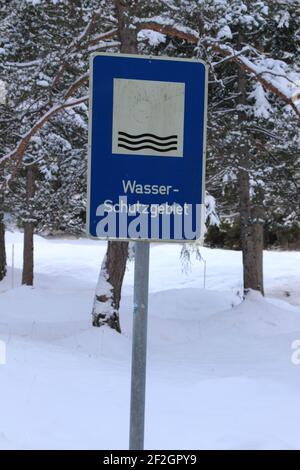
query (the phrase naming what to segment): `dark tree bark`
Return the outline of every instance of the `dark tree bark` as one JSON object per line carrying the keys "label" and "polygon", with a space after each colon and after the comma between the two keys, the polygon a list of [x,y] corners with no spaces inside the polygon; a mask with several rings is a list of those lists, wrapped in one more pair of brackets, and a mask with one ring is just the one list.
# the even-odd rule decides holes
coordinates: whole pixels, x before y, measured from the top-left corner
{"label": "dark tree bark", "polygon": [[[1,192],[0,193],[0,281],[3,280],[6,275],[7,271],[6,255],[5,238],[5,234],[4,213],[4,196],[2,192]],[[3,184],[3,173],[1,169],[0,170],[0,185]]]}
{"label": "dark tree bark", "polygon": [[244,292],[245,294],[251,289],[259,291],[263,294],[264,293],[263,284],[263,210],[259,207],[251,207],[251,203],[249,191],[249,175],[247,171],[242,168],[239,172],[239,185],[240,207],[241,240],[243,259],[243,270]]}
{"label": "dark tree bark", "polygon": [[260,291],[263,296],[264,294],[263,271],[263,259],[264,237],[264,208],[259,204],[252,207],[252,222],[253,220],[252,229],[253,245],[255,264],[255,283],[256,287],[250,287],[253,289]]}
{"label": "dark tree bark", "polygon": [[[102,264],[99,280],[97,287],[92,315],[93,317],[93,326],[99,327],[103,325],[107,325],[119,332],[121,332],[119,317],[119,310],[122,285],[125,272],[128,255],[128,242],[123,242],[113,241],[108,243],[106,255]],[[118,34],[121,44],[120,53],[137,54],[137,36],[136,29],[131,27],[130,18],[130,5],[133,1],[115,0],[115,5],[118,22]]]}
{"label": "dark tree bark", "polygon": [[[243,271],[244,291],[245,295],[251,289],[259,291],[263,294],[263,211],[262,206],[257,205],[252,207],[250,192],[249,161],[249,149],[245,142],[242,148],[240,148],[238,181],[239,185],[240,211],[240,227],[243,261]],[[239,105],[242,106],[246,104],[246,78],[244,72],[239,68],[238,82],[239,100]],[[247,117],[242,107],[239,113],[239,122],[241,126]]]}
{"label": "dark tree bark", "polygon": [[[6,258],[5,239],[5,227],[3,219],[3,213],[0,212],[0,282],[5,277],[6,273]],[[1,207],[0,210],[1,212]]]}
{"label": "dark tree bark", "polygon": [[23,265],[22,280],[22,284],[30,286],[34,285],[33,284],[34,272],[34,240],[33,242],[34,234],[34,224],[32,220],[31,205],[32,199],[34,195],[35,189],[35,183],[34,170],[32,166],[28,166],[27,170],[26,179],[26,208],[27,214],[26,219],[24,223],[24,235],[23,258]]}
{"label": "dark tree bark", "polygon": [[130,11],[130,6],[132,9],[134,1],[130,0],[115,0],[115,5],[118,23],[118,36],[121,44],[120,51],[121,53],[132,54],[138,54],[137,41],[137,34],[136,29],[132,27]]}

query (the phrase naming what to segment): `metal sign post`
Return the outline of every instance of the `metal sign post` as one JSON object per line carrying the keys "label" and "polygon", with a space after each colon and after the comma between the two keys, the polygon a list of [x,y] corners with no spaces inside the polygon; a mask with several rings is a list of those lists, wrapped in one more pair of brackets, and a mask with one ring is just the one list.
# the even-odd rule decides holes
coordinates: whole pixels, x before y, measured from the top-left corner
{"label": "metal sign post", "polygon": [[130,423],[130,450],[140,450],[144,448],[147,323],[149,269],[149,242],[189,242],[199,240],[204,232],[205,156],[207,94],[208,73],[206,65],[201,60],[99,53],[91,57],[88,179],[87,232],[90,237],[105,240],[136,240],[135,260],[133,333]]}
{"label": "metal sign post", "polygon": [[131,393],[130,414],[130,435],[129,450],[144,450],[144,432],[145,410],[146,363],[147,345],[147,326],[148,304],[149,265],[149,255],[150,243],[146,241],[135,242],[135,260],[134,283],[134,303],[133,324],[132,347]]}

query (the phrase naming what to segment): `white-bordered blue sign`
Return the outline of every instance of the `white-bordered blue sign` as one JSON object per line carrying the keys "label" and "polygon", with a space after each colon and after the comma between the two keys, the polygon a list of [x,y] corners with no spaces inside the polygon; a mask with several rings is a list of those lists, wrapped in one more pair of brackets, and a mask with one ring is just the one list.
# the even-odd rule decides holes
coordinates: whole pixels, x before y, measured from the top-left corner
{"label": "white-bordered blue sign", "polygon": [[205,171],[205,148],[207,97],[207,70],[203,61],[186,59],[173,59],[166,57],[152,57],[117,54],[95,54],[91,60],[89,152],[87,231],[90,236],[102,239],[140,239],[152,241],[189,241],[199,239],[203,232],[204,181]]}

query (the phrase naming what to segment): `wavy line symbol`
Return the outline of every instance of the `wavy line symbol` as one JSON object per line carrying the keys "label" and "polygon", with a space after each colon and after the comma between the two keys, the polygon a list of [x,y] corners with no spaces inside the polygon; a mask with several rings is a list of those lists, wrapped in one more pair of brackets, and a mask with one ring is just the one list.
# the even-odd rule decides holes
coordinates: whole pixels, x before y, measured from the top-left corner
{"label": "wavy line symbol", "polygon": [[173,150],[177,150],[178,140],[178,135],[163,136],[159,136],[152,133],[146,133],[135,135],[130,134],[125,132],[119,131],[118,134],[118,147],[124,148],[131,151],[135,151],[147,149],[153,150],[160,153],[163,152],[168,152]]}

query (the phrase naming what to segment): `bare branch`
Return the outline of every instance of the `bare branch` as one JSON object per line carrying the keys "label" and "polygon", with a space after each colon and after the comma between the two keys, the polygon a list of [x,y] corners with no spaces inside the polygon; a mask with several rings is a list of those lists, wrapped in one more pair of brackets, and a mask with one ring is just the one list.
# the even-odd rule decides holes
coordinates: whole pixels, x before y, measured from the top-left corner
{"label": "bare branch", "polygon": [[288,77],[286,75],[277,73],[270,70],[264,70],[258,73],[257,74],[257,78],[260,75],[265,74],[269,74],[274,76],[283,78],[291,83],[291,84],[296,85],[295,81],[292,80]]}
{"label": "bare branch", "polygon": [[71,51],[73,49],[77,49],[80,44],[87,38],[92,31],[94,26],[95,21],[99,15],[100,13],[100,9],[98,10],[93,12],[93,13],[89,22],[86,27],[80,35],[75,39],[72,42],[67,48],[67,52]]}
{"label": "bare branch", "polygon": [[117,29],[113,29],[101,34],[87,42],[84,42],[92,30],[93,26],[96,17],[94,14],[90,22],[87,26],[82,34],[68,46],[63,55],[64,57],[64,61],[60,66],[53,80],[51,85],[51,89],[55,88],[68,64],[68,60],[65,58],[71,53],[89,46],[97,44],[102,41],[113,38],[117,35]]}
{"label": "bare branch", "polygon": [[69,88],[66,92],[63,99],[66,100],[68,100],[74,93],[76,91],[86,82],[87,82],[89,78],[89,74],[87,73],[77,79]]}
{"label": "bare branch", "polygon": [[86,43],[80,48],[87,46],[98,44],[101,40],[102,41],[113,38],[113,37],[117,36],[118,30],[116,28],[101,34],[100,35],[95,37]]}

